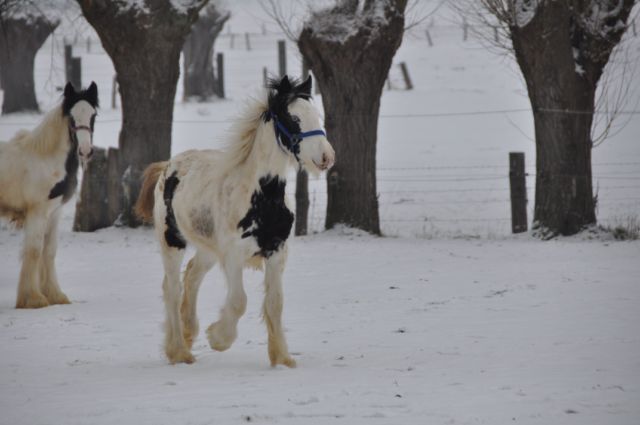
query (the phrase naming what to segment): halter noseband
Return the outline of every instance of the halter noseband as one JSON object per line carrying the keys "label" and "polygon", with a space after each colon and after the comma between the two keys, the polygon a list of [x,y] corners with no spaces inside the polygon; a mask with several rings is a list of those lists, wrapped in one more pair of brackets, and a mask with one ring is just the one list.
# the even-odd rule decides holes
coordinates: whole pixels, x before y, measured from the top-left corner
{"label": "halter noseband", "polygon": [[69,127],[71,131],[76,132],[80,130],[85,130],[91,132],[89,133],[93,133],[92,129],[90,127],[82,125],[79,126],[71,125]]}
{"label": "halter noseband", "polygon": [[[274,129],[276,140],[283,151],[289,150],[295,156],[296,160],[300,161],[298,156],[299,150],[299,144],[306,138],[317,136],[326,136],[326,133],[321,129],[317,129],[305,132],[291,133],[289,131],[277,118],[273,112],[269,112],[269,117],[273,119],[274,123]],[[281,139],[281,135],[285,136],[290,140],[291,146],[283,146]]]}

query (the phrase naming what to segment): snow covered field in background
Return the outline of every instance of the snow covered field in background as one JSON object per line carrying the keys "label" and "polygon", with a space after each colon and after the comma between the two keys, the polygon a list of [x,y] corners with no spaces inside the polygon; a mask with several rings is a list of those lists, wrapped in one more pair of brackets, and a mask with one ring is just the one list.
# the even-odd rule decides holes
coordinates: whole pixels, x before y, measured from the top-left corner
{"label": "snow covered field in background", "polygon": [[[462,30],[443,14],[434,17],[430,33],[436,45],[428,47],[422,24],[408,33],[393,63],[406,61],[416,89],[405,92],[397,64],[390,73],[393,89],[383,94],[378,147],[378,182],[383,233],[393,237],[376,238],[349,231],[333,231],[293,240],[285,279],[285,323],[290,348],[300,367],[294,370],[268,368],[266,332],[258,314],[262,298],[261,273],[246,272],[249,307],[240,324],[238,341],[227,353],[212,352],[201,333],[195,344],[196,364],[169,366],[162,355],[161,261],[151,230],[107,229],[91,234],[72,233],[73,202],[65,207],[57,263],[61,285],[74,304],[33,311],[13,310],[22,234],[0,223],[0,424],[231,424],[235,423],[452,424],[640,424],[640,242],[618,242],[584,236],[543,243],[526,235],[510,236],[507,157],[509,151],[525,151],[529,173],[536,172],[530,112],[476,114],[480,112],[530,108],[517,67],[510,59],[494,55],[475,40],[462,41]],[[261,36],[263,13],[255,0],[228,2],[234,15],[228,25],[233,33],[252,32],[252,51],[246,51],[243,36],[221,36],[215,48],[225,54],[227,100],[183,104],[179,84],[173,127],[173,152],[224,144],[224,132],[248,95],[255,94],[261,83],[263,66],[276,73],[276,27],[267,24],[268,35]],[[634,115],[623,129],[594,151],[594,186],[598,188],[599,220],[607,225],[639,216],[640,202],[640,116]],[[116,147],[121,115],[109,107],[113,67],[87,27],[73,53],[83,59],[83,82],[98,82],[102,106],[96,125],[95,145]],[[63,85],[62,42],[49,40],[36,59],[36,87],[43,111],[53,107],[60,98],[54,87]],[[202,330],[215,319],[225,290],[217,268],[205,280],[199,303]],[[311,182],[312,229],[321,231],[327,191],[323,179]],[[7,140],[17,129],[34,125],[39,115],[0,116],[0,140]],[[300,61],[293,44],[288,43],[289,74],[299,75]],[[637,108],[640,84],[638,74],[631,84],[629,109]],[[628,57],[635,62],[640,56],[640,37],[629,39]],[[533,177],[528,179],[530,209],[533,205]],[[88,54],[86,36],[94,40]]]}

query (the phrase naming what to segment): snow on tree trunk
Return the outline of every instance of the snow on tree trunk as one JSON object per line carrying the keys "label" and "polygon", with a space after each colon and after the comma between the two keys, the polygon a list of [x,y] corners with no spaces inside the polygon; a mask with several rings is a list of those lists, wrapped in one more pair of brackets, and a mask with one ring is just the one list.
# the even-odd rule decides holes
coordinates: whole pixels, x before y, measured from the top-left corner
{"label": "snow on tree trunk", "polygon": [[179,60],[181,50],[201,7],[205,4],[206,0],[195,0],[188,4],[183,1],[177,6],[168,0],[146,0],[143,6],[133,3],[124,3],[98,0],[78,0],[86,18],[99,35],[103,46],[113,61],[117,76],[122,103],[123,122],[119,138],[120,171],[123,194],[123,208],[121,219],[124,224],[135,226],[140,224],[133,212],[133,205],[139,192],[140,178],[147,165],[153,162],[167,160],[170,156],[173,109],[179,72]]}
{"label": "snow on tree trunk", "polygon": [[516,58],[525,78],[534,115],[536,146],[536,184],[534,218],[534,230],[542,237],[576,234],[588,226],[596,223],[596,201],[593,194],[591,160],[593,115],[597,85],[614,47],[619,43],[634,0],[616,0],[610,9],[594,11],[593,7],[604,2],[599,0],[587,1],[573,6],[566,2],[533,0],[528,3],[533,9],[521,10],[522,0],[514,0],[511,6],[516,19],[511,23],[510,30]]}
{"label": "snow on tree trunk", "polygon": [[214,51],[213,46],[226,21],[230,18],[230,12],[220,12],[215,4],[209,4],[200,14],[198,21],[193,26],[191,32],[187,38],[183,48],[184,59],[183,64],[183,95],[185,99],[195,95],[203,101],[215,94],[220,97],[222,93],[217,93],[217,86],[213,66]]}
{"label": "snow on tree trunk", "polygon": [[402,41],[406,0],[367,0],[359,11],[357,0],[342,1],[333,8],[313,13],[305,24],[298,41],[298,46],[319,84],[326,113],[325,125],[329,139],[336,151],[336,164],[328,173],[328,203],[325,227],[330,229],[340,222],[375,234],[380,234],[380,230],[376,181],[376,150],[378,119],[381,94],[395,53]]}
{"label": "snow on tree trunk", "polygon": [[34,73],[34,62],[36,53],[60,22],[52,21],[43,16],[31,16],[27,15],[13,16],[6,16],[3,12],[0,21],[0,78],[4,92],[2,108],[2,114],[31,111],[39,112],[39,108],[35,94]]}

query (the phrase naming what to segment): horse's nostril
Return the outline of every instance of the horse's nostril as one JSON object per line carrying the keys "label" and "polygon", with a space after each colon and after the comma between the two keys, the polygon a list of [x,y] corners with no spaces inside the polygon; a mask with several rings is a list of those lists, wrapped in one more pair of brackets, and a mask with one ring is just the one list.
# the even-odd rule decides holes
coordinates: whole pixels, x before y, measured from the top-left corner
{"label": "horse's nostril", "polygon": [[87,158],[91,158],[93,154],[93,153],[94,152],[92,148],[87,155]]}

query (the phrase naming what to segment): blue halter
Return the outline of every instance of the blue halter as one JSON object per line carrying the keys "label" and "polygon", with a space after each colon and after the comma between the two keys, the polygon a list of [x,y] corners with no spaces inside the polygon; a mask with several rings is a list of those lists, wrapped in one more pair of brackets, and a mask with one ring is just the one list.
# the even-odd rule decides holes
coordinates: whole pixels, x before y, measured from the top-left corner
{"label": "blue halter", "polygon": [[[270,112],[269,115],[274,121],[274,129],[276,140],[283,151],[289,150],[295,157],[299,161],[298,155],[299,151],[299,144],[306,138],[317,136],[326,136],[326,133],[322,129],[318,129],[305,132],[294,133],[290,133],[286,127],[279,121],[274,113]],[[287,146],[282,143],[281,135],[283,135],[290,140],[291,146]]]}

